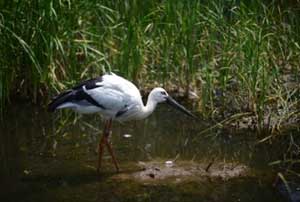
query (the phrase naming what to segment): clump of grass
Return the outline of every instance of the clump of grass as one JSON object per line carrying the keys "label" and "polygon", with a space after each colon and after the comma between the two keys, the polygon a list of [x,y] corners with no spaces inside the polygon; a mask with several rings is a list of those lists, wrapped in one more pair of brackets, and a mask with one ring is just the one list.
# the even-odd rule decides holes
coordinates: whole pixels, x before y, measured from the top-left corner
{"label": "clump of grass", "polygon": [[[265,128],[280,129],[280,125],[300,116],[295,110],[299,105],[299,60],[300,53],[299,36],[299,7],[274,1],[183,1],[159,0],[133,1],[95,1],[63,1],[49,0],[7,1],[0,3],[0,47],[0,109],[3,110],[10,98],[18,96],[27,97],[36,102],[72,85],[82,79],[95,76],[107,71],[114,71],[132,80],[139,85],[151,85],[154,81],[164,85],[175,84],[185,89],[186,96],[191,89],[201,95],[200,108],[203,114],[209,117],[217,112],[225,117],[236,113],[253,112],[257,127],[261,132]],[[280,116],[282,106],[286,115],[278,121],[272,121]]]}

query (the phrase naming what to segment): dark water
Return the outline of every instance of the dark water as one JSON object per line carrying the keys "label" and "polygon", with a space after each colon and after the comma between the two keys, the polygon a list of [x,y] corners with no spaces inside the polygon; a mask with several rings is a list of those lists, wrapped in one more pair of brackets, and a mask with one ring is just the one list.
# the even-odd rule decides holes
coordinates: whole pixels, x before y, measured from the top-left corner
{"label": "dark water", "polygon": [[[250,131],[236,132],[218,129],[205,134],[199,135],[201,131],[210,126],[205,122],[195,122],[165,106],[161,106],[148,120],[123,124],[114,123],[112,142],[118,158],[122,172],[133,172],[138,169],[136,165],[138,161],[148,161],[159,159],[163,161],[173,159],[177,156],[178,160],[201,162],[209,162],[213,159],[225,162],[237,162],[249,166],[253,173],[249,176],[225,180],[183,182],[179,184],[170,183],[146,184],[135,182],[131,180],[120,180],[114,178],[115,173],[109,157],[105,156],[102,173],[99,177],[95,171],[97,156],[96,150],[102,126],[100,117],[96,115],[79,117],[71,113],[63,113],[49,114],[38,108],[23,104],[10,110],[4,117],[5,122],[0,129],[0,152],[1,158],[0,169],[1,201],[114,201],[194,201],[283,201],[282,196],[271,186],[274,179],[274,171],[267,163],[277,159],[280,148],[255,144],[256,135]],[[123,134],[130,134],[131,138],[125,138]]]}

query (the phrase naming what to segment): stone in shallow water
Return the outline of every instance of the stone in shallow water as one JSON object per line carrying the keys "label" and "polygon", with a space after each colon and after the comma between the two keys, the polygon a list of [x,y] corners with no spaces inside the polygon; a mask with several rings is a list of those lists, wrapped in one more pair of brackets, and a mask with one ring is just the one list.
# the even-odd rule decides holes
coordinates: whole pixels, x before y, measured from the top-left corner
{"label": "stone in shallow water", "polygon": [[123,137],[125,138],[129,138],[133,136],[130,134],[124,134]]}
{"label": "stone in shallow water", "polygon": [[174,162],[169,160],[165,162],[165,165],[168,167],[172,167],[174,164]]}

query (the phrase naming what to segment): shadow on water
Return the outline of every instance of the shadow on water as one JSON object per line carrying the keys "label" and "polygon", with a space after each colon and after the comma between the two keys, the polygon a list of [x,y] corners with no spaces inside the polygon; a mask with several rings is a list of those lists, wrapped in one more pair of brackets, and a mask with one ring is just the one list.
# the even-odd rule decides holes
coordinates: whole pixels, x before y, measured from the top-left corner
{"label": "shadow on water", "polygon": [[0,169],[1,201],[155,201],[273,201],[282,201],[278,193],[271,187],[274,173],[267,163],[278,158],[278,147],[255,146],[255,135],[249,131],[236,132],[223,130],[215,130],[208,134],[197,137],[198,133],[210,125],[205,122],[195,122],[165,106],[161,106],[158,111],[153,114],[147,120],[125,124],[114,123],[112,143],[113,142],[123,173],[129,174],[139,170],[138,161],[146,162],[155,160],[164,161],[169,160],[201,162],[208,163],[212,161],[243,163],[251,169],[251,175],[227,180],[216,180],[184,181],[180,183],[171,183],[165,182],[154,184],[136,182],[132,180],[115,178],[115,173],[109,157],[105,156],[102,174],[97,176],[95,167],[97,158],[96,150],[102,125],[99,117],[95,115],[78,117],[72,113],[65,114],[61,117],[61,112],[51,114],[29,105],[21,104],[6,113],[5,120],[0,129],[0,152],[1,162]]}

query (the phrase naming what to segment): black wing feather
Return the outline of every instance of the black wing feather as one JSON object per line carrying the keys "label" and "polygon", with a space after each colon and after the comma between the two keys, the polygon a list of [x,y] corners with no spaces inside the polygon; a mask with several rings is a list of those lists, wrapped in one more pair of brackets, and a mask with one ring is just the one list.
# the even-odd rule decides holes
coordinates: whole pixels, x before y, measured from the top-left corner
{"label": "black wing feather", "polygon": [[103,81],[102,77],[98,77],[96,78],[87,80],[82,82],[74,87],[70,90],[65,91],[54,97],[51,102],[48,106],[48,111],[51,112],[55,111],[56,108],[60,105],[67,102],[73,102],[85,100],[89,102],[90,104],[94,105],[103,109],[105,109],[106,108],[102,105],[101,105],[83,90],[84,85],[87,90],[95,88],[100,87],[100,86],[95,83]]}
{"label": "black wing feather", "polygon": [[75,89],[74,90],[80,89],[84,86],[87,87],[85,88],[89,90],[91,89],[99,87],[100,86],[95,84],[98,82],[102,82],[103,80],[102,76],[94,78],[93,78],[82,82],[77,85],[71,89]]}
{"label": "black wing feather", "polygon": [[54,97],[53,98],[51,102],[48,106],[48,111],[50,112],[54,112],[57,107],[62,104],[66,102],[70,99],[70,95],[71,97],[73,92],[72,90],[68,90],[64,92],[63,92],[60,94]]}
{"label": "black wing feather", "polygon": [[124,108],[123,108],[119,111],[116,113],[115,117],[117,118],[121,116],[126,113],[129,109],[127,105],[125,105]]}

